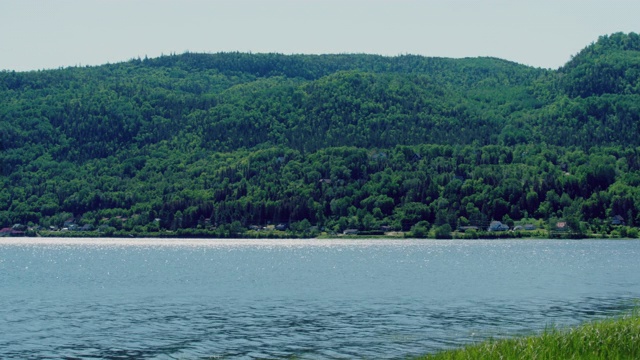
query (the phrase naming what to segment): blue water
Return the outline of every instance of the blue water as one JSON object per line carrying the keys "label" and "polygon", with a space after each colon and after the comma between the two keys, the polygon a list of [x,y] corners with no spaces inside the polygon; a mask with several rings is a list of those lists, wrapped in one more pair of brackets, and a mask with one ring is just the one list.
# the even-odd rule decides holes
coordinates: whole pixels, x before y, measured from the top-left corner
{"label": "blue water", "polygon": [[553,324],[562,327],[621,313],[633,307],[640,293],[640,241],[587,241],[525,240],[459,241],[283,240],[279,241],[215,240],[148,240],[14,239],[0,241],[0,359],[80,358],[130,359],[236,359],[297,357],[305,359],[398,358],[432,352],[486,339],[535,333]]}

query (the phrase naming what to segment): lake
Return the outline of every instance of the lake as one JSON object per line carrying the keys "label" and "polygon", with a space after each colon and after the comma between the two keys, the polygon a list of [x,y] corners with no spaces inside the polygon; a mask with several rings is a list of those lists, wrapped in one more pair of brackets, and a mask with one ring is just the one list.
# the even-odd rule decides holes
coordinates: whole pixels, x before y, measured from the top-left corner
{"label": "lake", "polygon": [[617,314],[632,308],[640,293],[640,241],[610,240],[209,240],[1,238],[0,243],[0,359],[72,358],[141,359],[238,359],[295,357],[305,359],[397,358],[428,353],[486,339],[536,333],[549,325],[568,326]]}

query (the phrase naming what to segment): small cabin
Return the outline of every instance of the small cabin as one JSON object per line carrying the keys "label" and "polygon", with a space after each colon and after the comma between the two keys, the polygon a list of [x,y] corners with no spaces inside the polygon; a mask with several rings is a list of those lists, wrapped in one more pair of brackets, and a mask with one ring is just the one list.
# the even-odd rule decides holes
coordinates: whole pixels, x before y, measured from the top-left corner
{"label": "small cabin", "polygon": [[612,218],[611,223],[613,225],[625,225],[625,221],[623,217],[619,215],[616,215]]}
{"label": "small cabin", "polygon": [[561,222],[557,222],[555,228],[556,231],[568,231],[569,229],[566,222],[564,221],[559,221]]}
{"label": "small cabin", "polygon": [[492,232],[493,231],[505,231],[509,230],[509,226],[506,225],[501,223],[500,221],[492,221],[489,226],[487,230],[488,231]]}

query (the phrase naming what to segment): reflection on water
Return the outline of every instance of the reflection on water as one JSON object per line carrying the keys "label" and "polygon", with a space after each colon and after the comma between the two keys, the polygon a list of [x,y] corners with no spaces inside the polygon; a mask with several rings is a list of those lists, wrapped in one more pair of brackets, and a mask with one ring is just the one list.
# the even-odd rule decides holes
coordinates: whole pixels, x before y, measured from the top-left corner
{"label": "reflection on water", "polygon": [[553,324],[565,326],[617,314],[633,307],[640,291],[640,267],[636,260],[640,250],[640,242],[582,241],[498,241],[472,242],[456,241],[346,242],[308,241],[276,242],[256,244],[239,241],[183,243],[90,243],[0,244],[0,357],[11,359],[40,358],[146,358],[150,359],[249,358],[286,358],[294,355],[304,359],[348,358],[402,358],[487,339],[533,333]]}

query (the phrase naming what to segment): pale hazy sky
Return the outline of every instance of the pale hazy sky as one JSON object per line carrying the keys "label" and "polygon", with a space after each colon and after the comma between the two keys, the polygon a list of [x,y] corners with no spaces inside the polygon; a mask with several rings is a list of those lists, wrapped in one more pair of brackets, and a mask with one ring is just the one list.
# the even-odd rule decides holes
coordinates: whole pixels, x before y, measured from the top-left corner
{"label": "pale hazy sky", "polygon": [[414,54],[443,57],[462,57],[493,56],[532,66],[555,69],[567,62],[570,57],[602,35],[617,32],[640,32],[640,0],[327,0],[0,0],[0,69],[20,71],[118,62],[144,56],[155,57],[172,53],[236,51],[257,53],[272,52],[289,54],[362,53],[389,55]]}

